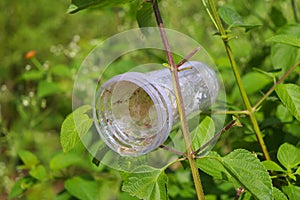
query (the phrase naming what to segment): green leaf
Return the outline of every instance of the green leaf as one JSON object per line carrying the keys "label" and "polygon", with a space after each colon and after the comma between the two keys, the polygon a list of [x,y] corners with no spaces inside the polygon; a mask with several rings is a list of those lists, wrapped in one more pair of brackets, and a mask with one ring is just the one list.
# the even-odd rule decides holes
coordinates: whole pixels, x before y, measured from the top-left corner
{"label": "green leaf", "polygon": [[28,71],[24,73],[21,75],[21,79],[29,81],[32,80],[41,80],[43,78],[44,74],[44,72],[37,70],[30,70],[32,71]]}
{"label": "green leaf", "polygon": [[167,186],[168,178],[166,174],[164,173],[164,169],[156,169],[149,166],[141,166],[137,168],[131,173],[126,176],[124,181],[123,183],[122,190],[129,193],[131,195],[137,197],[141,199],[151,200],[156,199],[164,200],[168,199],[167,192]]}
{"label": "green leaf", "polygon": [[32,177],[28,176],[26,176],[21,178],[15,183],[15,184],[12,188],[8,196],[8,199],[12,199],[17,197],[24,193],[26,190],[30,188],[34,185],[35,181]]}
{"label": "green leaf", "polygon": [[52,158],[50,162],[50,169],[55,171],[56,170],[61,170],[66,168],[72,165],[77,165],[83,162],[84,162],[81,157],[77,154],[76,153],[68,152],[67,154],[65,153],[61,153]]}
{"label": "green leaf", "polygon": [[299,49],[300,45],[300,40],[297,36],[293,35],[289,35],[285,34],[286,35],[281,34],[283,35],[276,35],[272,37],[267,40],[269,42],[273,42],[280,43],[296,47],[298,47]]}
{"label": "green leaf", "polygon": [[276,171],[285,172],[285,170],[280,167],[276,162],[268,160],[263,161],[262,163],[265,167],[267,170]]}
{"label": "green leaf", "polygon": [[287,143],[285,143],[281,145],[278,150],[277,157],[280,163],[288,170],[290,170],[300,164],[300,149],[299,149],[292,145]]}
{"label": "green leaf", "polygon": [[78,143],[82,137],[86,134],[92,125],[94,119],[90,119],[86,112],[91,109],[91,106],[87,105],[84,106],[80,107],[74,111],[74,112],[67,116],[67,117],[64,121],[61,128],[60,141],[64,152],[67,152],[74,148]]}
{"label": "green leaf", "polygon": [[[246,91],[247,91],[247,94],[252,94],[261,90],[265,87],[272,82],[272,79],[265,75],[258,72],[251,72],[242,77],[242,82]],[[232,98],[236,99],[237,97],[238,99],[239,91],[238,86],[236,85],[233,90],[232,94]]]}
{"label": "green leaf", "polygon": [[282,189],[285,194],[287,194],[287,195],[289,199],[290,200],[299,200],[300,198],[300,187],[292,185],[288,185],[290,186],[283,186]]}
{"label": "green leaf", "polygon": [[32,153],[28,151],[24,150],[20,150],[18,153],[19,156],[23,162],[26,168],[30,169],[31,168],[38,164],[39,162],[38,158]]}
{"label": "green leaf", "polygon": [[286,196],[282,191],[275,187],[273,187],[273,194],[274,200],[288,200]]}
{"label": "green leaf", "polygon": [[75,13],[81,10],[92,7],[99,7],[101,8],[109,6],[114,6],[126,3],[133,1],[134,0],[72,0],[71,4],[69,7],[68,12],[71,13]]}
{"label": "green leaf", "polygon": [[300,167],[298,167],[295,173],[296,174],[300,176]]}
{"label": "green leaf", "polygon": [[71,200],[72,198],[71,194],[67,192],[63,192],[58,194],[57,194],[54,200]]}
{"label": "green leaf", "polygon": [[153,11],[152,4],[148,2],[143,2],[141,8],[137,10],[136,17],[138,24],[140,28],[145,27],[154,27],[156,24],[153,15]]}
{"label": "green leaf", "polygon": [[44,166],[40,165],[39,165],[36,167],[32,168],[29,172],[30,175],[38,180],[43,181],[46,179],[47,179],[47,172]]}
{"label": "green leaf", "polygon": [[244,21],[242,17],[233,9],[230,8],[226,6],[223,6],[219,8],[218,11],[219,14],[222,19],[227,25],[232,26],[244,25]]}
{"label": "green leaf", "polygon": [[201,146],[207,142],[214,136],[215,130],[215,126],[213,120],[208,116],[206,116],[201,122],[198,127],[191,132],[191,136],[193,148],[196,150],[200,148]]}
{"label": "green leaf", "polygon": [[222,163],[224,167],[231,175],[234,179],[240,183],[243,188],[249,191],[252,195],[258,199],[265,200],[272,199],[272,182],[268,172],[258,159],[250,152],[246,150],[242,149],[237,149],[229,154],[222,158]]}
{"label": "green leaf", "polygon": [[[280,43],[273,43],[271,47],[271,58],[274,69],[278,69],[282,68],[284,72],[294,64],[300,57],[300,49],[296,47]],[[299,37],[300,35],[300,25],[298,24],[295,24],[291,25],[284,26],[276,33],[279,35],[294,35],[295,37]]]}
{"label": "green leaf", "polygon": [[66,180],[65,185],[66,190],[71,194],[77,198],[80,199],[89,200],[102,199],[100,198],[100,194],[99,192],[101,187],[99,183],[97,181],[91,180],[87,180],[83,179],[80,177],[73,177],[73,178]]}
{"label": "green leaf", "polygon": [[278,84],[277,86],[276,84],[275,90],[280,99],[283,104],[294,116],[299,122],[300,120],[300,86],[298,86],[294,84]]}
{"label": "green leaf", "polygon": [[64,65],[54,65],[56,66],[52,66],[49,70],[50,73],[54,75],[63,77],[67,77],[71,78],[72,76],[72,72],[70,68],[68,66]]}
{"label": "green leaf", "polygon": [[197,166],[204,172],[208,174],[216,179],[227,180],[228,182],[231,176],[226,170],[220,161],[222,159],[220,155],[217,153],[213,151],[212,151],[210,152],[209,152],[208,156],[202,157],[204,158],[198,159],[196,160]]}
{"label": "green leaf", "polygon": [[37,94],[39,98],[44,98],[42,97],[50,96],[54,94],[60,93],[62,91],[61,87],[57,83],[45,81],[40,81],[38,85]]}

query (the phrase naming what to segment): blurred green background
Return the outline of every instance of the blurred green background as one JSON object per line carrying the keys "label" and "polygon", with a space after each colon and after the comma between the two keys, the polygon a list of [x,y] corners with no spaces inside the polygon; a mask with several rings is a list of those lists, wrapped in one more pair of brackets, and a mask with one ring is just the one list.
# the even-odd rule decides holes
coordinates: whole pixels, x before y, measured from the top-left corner
{"label": "blurred green background", "polygon": [[[13,198],[26,199],[79,199],[78,195],[70,191],[76,190],[76,185],[95,188],[95,194],[101,193],[101,199],[133,199],[127,195],[119,192],[121,179],[119,174],[104,167],[96,167],[91,162],[92,158],[88,154],[80,144],[75,150],[66,155],[62,153],[59,138],[61,124],[66,116],[72,111],[72,90],[74,78],[81,63],[91,50],[100,42],[113,35],[122,31],[138,27],[136,20],[136,11],[139,6],[135,3],[112,8],[84,10],[72,15],[67,13],[70,2],[65,0],[49,1],[44,0],[34,1],[12,0],[2,0],[0,4],[0,45],[1,64],[0,72],[0,200],[7,199],[8,195]],[[242,29],[233,29],[231,45],[241,71],[243,76],[253,103],[261,96],[260,91],[264,91],[272,85],[272,80],[255,74],[253,68],[269,71],[275,68],[271,53],[272,44],[265,41],[284,27],[295,22],[291,8],[290,1],[261,0],[239,1],[230,0],[226,1],[217,1],[218,6],[227,5],[238,11],[249,24],[258,24],[262,26],[248,32]],[[166,27],[185,33],[196,40],[205,47],[215,61],[222,76],[227,92],[229,108],[233,109],[243,105],[238,92],[230,66],[221,41],[214,28],[200,1],[168,0],[162,0],[160,4]],[[272,154],[283,141],[288,141],[295,144],[295,139],[299,140],[299,135],[296,130],[300,127],[299,122],[291,126],[276,123],[280,121],[292,120],[292,116],[277,102],[271,102],[257,115],[266,128],[265,134]],[[237,147],[246,148],[250,150],[259,150],[254,136],[246,126],[226,133],[215,149],[224,154]],[[193,199],[195,194],[190,179],[190,173],[181,169],[170,175],[170,194],[172,199]],[[214,192],[212,180],[206,177],[208,185],[205,190],[224,199],[232,197],[232,189],[226,185]],[[33,50],[37,54],[31,59],[25,59],[26,53]],[[275,140],[273,136],[277,129],[283,132]],[[88,178],[84,180],[71,178],[82,174]],[[295,74],[289,79],[298,81],[299,74]],[[262,83],[254,87],[253,82]],[[140,56],[138,59],[148,59]],[[180,189],[186,192],[179,193]],[[126,59],[136,59],[128,57]]]}

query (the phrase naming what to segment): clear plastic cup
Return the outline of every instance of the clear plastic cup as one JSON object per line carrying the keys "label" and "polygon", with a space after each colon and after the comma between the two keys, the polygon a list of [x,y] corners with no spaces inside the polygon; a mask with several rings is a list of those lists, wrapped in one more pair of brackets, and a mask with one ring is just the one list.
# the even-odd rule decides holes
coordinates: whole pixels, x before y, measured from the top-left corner
{"label": "clear plastic cup", "polygon": [[[122,156],[138,156],[143,155],[157,148],[164,143],[168,137],[173,125],[179,121],[179,117],[177,109],[176,98],[173,89],[173,84],[170,69],[164,69],[146,73],[130,72],[118,75],[110,79],[101,86],[96,93],[95,103],[93,112],[95,125],[100,136],[107,145]],[[184,103],[184,108],[187,115],[191,114],[196,111],[201,111],[209,108],[215,101],[217,97],[219,88],[217,77],[213,70],[203,63],[195,61],[188,61],[179,68],[179,80]]]}

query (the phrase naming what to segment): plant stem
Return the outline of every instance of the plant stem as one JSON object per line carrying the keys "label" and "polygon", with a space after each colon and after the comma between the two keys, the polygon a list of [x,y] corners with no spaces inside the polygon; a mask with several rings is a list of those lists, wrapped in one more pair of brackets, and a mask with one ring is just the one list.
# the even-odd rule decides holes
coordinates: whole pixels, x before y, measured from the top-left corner
{"label": "plant stem", "polygon": [[299,22],[297,14],[297,7],[295,1],[296,0],[291,0],[292,7],[293,11],[294,18],[296,23],[300,23]]}
{"label": "plant stem", "polygon": [[174,88],[174,92],[176,97],[176,101],[181,124],[182,126],[182,130],[187,150],[187,158],[189,162],[197,194],[197,196],[199,200],[203,200],[205,199],[200,178],[200,175],[195,160],[193,153],[193,150],[191,141],[190,134],[187,122],[186,114],[184,108],[184,104],[180,87],[178,74],[178,70],[173,58],[169,43],[165,32],[162,18],[159,9],[158,5],[157,0],[151,0],[156,19],[162,40],[164,47],[166,51],[166,56],[169,64]]}
{"label": "plant stem", "polygon": [[262,98],[254,105],[253,110],[256,111],[257,109],[262,103],[275,89],[276,85],[277,85],[283,82],[290,73],[300,64],[300,60],[296,62],[282,77],[265,93],[267,94],[264,94]]}
{"label": "plant stem", "polygon": [[216,7],[214,4],[213,0],[208,0],[208,2],[211,12],[210,16],[213,16],[213,21],[216,23],[218,31],[220,32],[226,51],[227,54],[230,61],[235,78],[245,106],[247,111],[249,112],[249,116],[257,139],[265,159],[270,161],[270,157],[261,132],[255,115],[255,110],[253,110],[245,89],[243,85],[241,77],[239,73],[238,68],[230,47],[229,43],[229,39],[225,30],[223,26],[220,18],[217,12]]}

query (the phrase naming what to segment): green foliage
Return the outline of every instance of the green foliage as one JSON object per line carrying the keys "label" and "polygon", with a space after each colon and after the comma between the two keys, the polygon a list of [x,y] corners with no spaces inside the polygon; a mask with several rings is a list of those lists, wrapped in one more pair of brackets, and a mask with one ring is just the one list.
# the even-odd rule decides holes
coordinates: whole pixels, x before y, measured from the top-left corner
{"label": "green foliage", "polygon": [[[0,199],[118,199],[122,200],[143,199],[197,199],[191,173],[186,161],[183,157],[161,169],[141,165],[133,171],[123,174],[123,178],[115,171],[98,163],[98,168],[91,163],[92,158],[79,141],[87,134],[92,124],[89,106],[80,107],[70,114],[73,80],[82,60],[96,44],[120,31],[138,27],[156,26],[151,4],[144,1],[122,0],[72,0],[68,12],[74,13],[87,8],[93,8],[74,15],[66,15],[68,1],[56,1],[47,6],[47,1],[43,0],[32,3],[18,0],[13,4],[2,0],[0,4],[5,9],[0,14],[0,23],[4,31],[0,37],[2,61],[0,77],[0,183]],[[280,83],[254,111],[258,124],[272,160],[265,161],[257,141],[247,113],[245,109],[226,54],[213,24],[205,13],[206,9],[200,2],[174,0],[162,0],[159,4],[166,27],[177,30],[190,36],[199,42],[210,52],[223,80],[226,91],[228,111],[226,124],[233,118],[238,119],[238,123],[223,134],[212,151],[206,155],[197,157],[197,165],[200,171],[206,199],[232,200],[237,196],[236,189],[241,187],[245,190],[238,199],[269,199],[282,200],[289,199],[296,200],[300,199],[300,164],[299,141],[300,137],[299,66]],[[252,106],[300,59],[300,27],[292,10],[299,10],[293,8],[289,1],[249,1],[225,0],[217,10],[225,26],[231,48],[245,89]],[[138,64],[151,62],[166,63],[166,59],[151,53],[141,54],[137,53],[119,58],[103,79],[125,72]],[[200,148],[215,134],[218,121],[207,112],[191,132],[194,150]],[[25,59],[24,55],[31,50],[36,50],[36,55],[30,59]],[[117,161],[124,165],[132,164],[123,158]],[[271,177],[266,170],[272,171]],[[140,164],[138,159],[134,164]]]}
{"label": "green foliage", "polygon": [[68,115],[64,122],[63,122],[61,130],[61,135],[60,139],[62,147],[64,152],[67,152],[74,148],[80,141],[81,138],[87,133],[91,126],[93,122],[93,120],[89,118],[89,116],[85,113],[91,109],[91,107],[89,106],[82,106],[75,110],[72,114]]}
{"label": "green foliage", "polygon": [[280,84],[276,86],[276,92],[282,102],[287,108],[295,117],[296,119],[300,121],[300,87],[294,84]]}
{"label": "green foliage", "polygon": [[135,196],[141,199],[151,200],[154,199],[159,199],[164,200],[168,199],[167,190],[168,176],[164,173],[164,169],[157,169],[147,166],[140,166],[133,171],[125,177],[122,188],[122,190],[129,193],[130,195]]}
{"label": "green foliage", "polygon": [[241,186],[248,191],[257,199],[272,199],[272,186],[271,179],[267,171],[257,158],[251,153],[243,149],[238,149],[225,156],[221,158],[217,153],[213,153],[206,157],[197,161],[199,168],[215,178],[224,180],[232,182],[234,184],[235,188],[239,188]]}

